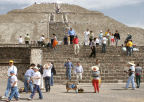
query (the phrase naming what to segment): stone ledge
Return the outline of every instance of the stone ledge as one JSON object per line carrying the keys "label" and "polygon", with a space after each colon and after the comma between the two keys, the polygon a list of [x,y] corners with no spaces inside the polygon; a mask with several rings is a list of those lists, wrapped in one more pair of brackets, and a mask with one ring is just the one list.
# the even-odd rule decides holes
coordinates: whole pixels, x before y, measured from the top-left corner
{"label": "stone ledge", "polygon": [[[18,64],[22,64],[20,63],[25,64],[31,63],[30,62],[30,60],[28,59],[13,59],[14,61],[14,63]],[[10,62],[8,61],[12,59],[10,59],[0,59],[0,64],[8,64]]]}

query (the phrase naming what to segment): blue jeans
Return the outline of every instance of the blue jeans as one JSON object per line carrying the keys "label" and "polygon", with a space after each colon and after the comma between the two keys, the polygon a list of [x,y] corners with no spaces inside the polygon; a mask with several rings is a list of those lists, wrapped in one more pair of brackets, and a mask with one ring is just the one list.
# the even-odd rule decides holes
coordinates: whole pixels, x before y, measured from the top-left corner
{"label": "blue jeans", "polygon": [[116,46],[118,45],[118,40],[120,39],[115,38]]}
{"label": "blue jeans", "polygon": [[133,49],[133,47],[127,47],[127,56],[131,56]]}
{"label": "blue jeans", "polygon": [[17,87],[13,87],[12,86],[10,95],[8,99],[8,100],[12,100],[13,96],[15,99],[18,99],[18,94],[19,96],[18,89]]}
{"label": "blue jeans", "polygon": [[39,94],[39,99],[43,99],[42,93],[40,89],[39,85],[34,84],[34,89],[30,97],[31,98],[33,99],[34,96],[36,92],[36,90]]}
{"label": "blue jeans", "polygon": [[45,80],[45,86],[46,92],[50,91],[51,79],[52,78],[48,76],[44,78]]}
{"label": "blue jeans", "polygon": [[130,76],[129,76],[126,86],[126,88],[128,88],[131,81],[132,85],[132,88],[135,88],[134,77],[136,76],[133,74]]}
{"label": "blue jeans", "polygon": [[70,81],[71,79],[71,70],[72,69],[68,68],[66,70],[66,76]]}
{"label": "blue jeans", "polygon": [[51,73],[51,85],[52,87],[54,83],[53,74],[54,73]]}
{"label": "blue jeans", "polygon": [[106,53],[106,44],[102,44],[102,53]]}
{"label": "blue jeans", "polygon": [[[33,91],[33,87],[32,80],[31,82],[30,77],[25,76],[24,79],[25,77],[24,82],[24,91],[27,92],[28,92],[28,86],[30,89],[32,93]],[[30,79],[29,83],[28,84],[28,79],[29,81]]]}
{"label": "blue jeans", "polygon": [[7,87],[5,92],[5,96],[8,97],[9,95],[9,93],[11,88],[10,79],[11,77],[8,78]]}

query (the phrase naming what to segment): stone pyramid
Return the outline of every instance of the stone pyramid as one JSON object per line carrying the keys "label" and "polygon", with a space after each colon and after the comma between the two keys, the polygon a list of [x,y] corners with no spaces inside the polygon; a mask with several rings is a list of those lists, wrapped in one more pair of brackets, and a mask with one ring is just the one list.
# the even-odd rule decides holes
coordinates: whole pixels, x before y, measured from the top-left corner
{"label": "stone pyramid", "polygon": [[[66,4],[59,4],[51,3],[47,4],[43,3],[41,4],[34,4],[28,7],[23,9],[13,10],[4,15],[0,15],[0,43],[5,44],[13,44],[18,43],[18,39],[20,35],[23,37],[28,33],[29,35],[30,33],[31,41],[35,41],[39,40],[40,36],[44,33],[46,37],[51,37],[52,33],[56,33],[58,37],[58,40],[62,40],[63,34],[64,36],[64,31],[66,27],[70,27],[74,28],[81,41],[82,44],[84,37],[84,36],[83,32],[88,28],[93,31],[94,31],[95,36],[99,36],[98,35],[101,29],[105,33],[107,29],[111,29],[109,30],[114,33],[116,29],[117,30],[118,30],[121,36],[121,40],[119,44],[120,45],[123,43],[128,33],[130,33],[133,37],[133,42],[137,45],[141,46],[144,45],[144,39],[143,41],[144,35],[144,29],[132,27],[129,27],[109,17],[104,15],[103,13],[96,11],[91,11],[87,9],[83,8],[79,6]],[[60,8],[60,13],[58,14],[56,13],[56,9],[58,5]]]}

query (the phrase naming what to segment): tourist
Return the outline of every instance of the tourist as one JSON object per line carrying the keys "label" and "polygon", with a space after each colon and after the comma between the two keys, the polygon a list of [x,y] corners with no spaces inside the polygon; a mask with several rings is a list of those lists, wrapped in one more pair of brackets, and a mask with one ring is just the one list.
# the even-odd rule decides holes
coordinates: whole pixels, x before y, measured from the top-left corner
{"label": "tourist", "polygon": [[101,29],[99,36],[99,42],[100,40],[99,45],[102,45],[103,33]]}
{"label": "tourist", "polygon": [[53,62],[51,62],[52,66],[51,73],[51,86],[55,85],[54,84],[53,74],[54,75],[56,75],[56,72],[55,67]]}
{"label": "tourist", "polygon": [[120,40],[120,35],[117,29],[114,35],[114,37],[116,44],[116,48],[118,45],[118,40]]}
{"label": "tourist", "polygon": [[80,50],[79,45],[79,40],[77,36],[76,35],[73,41],[74,52],[76,56],[77,55],[79,54],[79,48]]}
{"label": "tourist", "polygon": [[106,53],[106,48],[107,40],[108,40],[105,35],[102,40],[102,53]]}
{"label": "tourist", "polygon": [[66,34],[63,39],[63,41],[64,45],[68,45],[68,38]]}
{"label": "tourist", "polygon": [[124,44],[125,42],[125,46],[129,40],[132,39],[132,35],[130,35],[129,32],[126,38]]}
{"label": "tourist", "polygon": [[58,39],[57,38],[55,34],[53,34],[51,40],[51,46],[53,49],[53,45],[54,39]]}
{"label": "tourist", "polygon": [[25,44],[28,45],[29,45],[30,38],[29,34],[26,34],[25,39]]}
{"label": "tourist", "polygon": [[36,65],[32,63],[29,68],[26,72],[24,76],[24,90],[27,94],[28,92],[29,87],[31,91],[32,94],[33,90],[33,86],[32,79],[31,79],[34,74],[34,70],[33,69],[35,66]]}
{"label": "tourist", "polygon": [[14,71],[14,74],[17,75],[17,68],[18,67],[14,66],[14,62],[15,61],[11,60],[9,62],[8,74],[8,78],[7,87],[5,92],[5,96],[2,96],[2,98],[8,98],[9,93],[11,88],[11,82],[10,79],[11,81],[11,76],[10,72],[13,71]]}
{"label": "tourist", "polygon": [[[92,55],[95,59],[96,55],[96,43],[93,41],[92,41],[90,46],[91,48],[91,53],[89,57],[92,57]],[[95,39],[96,41],[96,38]]]}
{"label": "tourist", "polygon": [[96,66],[100,68],[100,62],[97,58],[96,61]]}
{"label": "tourist", "polygon": [[73,30],[71,27],[69,31],[68,29],[68,34],[70,38],[70,44],[73,44],[73,40],[75,35],[76,35],[74,30]]}
{"label": "tourist", "polygon": [[21,35],[18,40],[19,44],[22,44],[23,43],[23,39]]}
{"label": "tourist", "polygon": [[89,36],[90,32],[88,28],[84,33],[84,45],[89,45]]}
{"label": "tourist", "polygon": [[90,31],[89,38],[89,45],[91,45],[92,41],[94,38],[94,36],[93,31]]}
{"label": "tourist", "polygon": [[71,69],[74,68],[72,62],[71,63],[70,58],[68,58],[66,64],[65,62],[64,66],[66,69],[66,78],[70,80],[71,80]]}
{"label": "tourist", "polygon": [[40,37],[39,44],[40,46],[44,46],[45,44],[45,39],[44,34]]}
{"label": "tourist", "polygon": [[100,74],[99,67],[97,66],[92,66],[91,70],[92,68],[92,70],[91,74],[93,87],[94,87],[94,93],[98,92],[99,94],[99,86]]}
{"label": "tourist", "polygon": [[133,40],[129,39],[126,45],[127,51],[127,56],[131,56],[132,55],[133,45],[132,41]]}
{"label": "tourist", "polygon": [[136,77],[137,88],[141,87],[140,86],[141,80],[142,69],[143,68],[139,66],[139,63],[138,63],[135,69],[135,73]]}
{"label": "tourist", "polygon": [[110,37],[111,33],[109,28],[106,33],[105,31],[105,35],[108,40],[108,44],[107,42],[108,46],[110,46]]}
{"label": "tourist", "polygon": [[46,92],[50,92],[51,80],[51,74],[52,64],[50,63],[46,64],[44,66],[43,76],[45,81],[45,86]]}
{"label": "tourist", "polygon": [[12,100],[13,96],[17,102],[19,98],[18,96],[19,96],[17,84],[18,81],[17,76],[16,76],[14,71],[10,71],[11,79],[10,77],[11,90],[10,96],[9,96],[7,101],[6,99],[6,102],[10,102]]}
{"label": "tourist", "polygon": [[76,79],[78,83],[82,80],[83,68],[81,64],[79,63],[81,62],[77,62],[77,64],[74,71],[76,75]]}
{"label": "tourist", "polygon": [[33,69],[35,73],[34,74],[32,78],[34,86],[33,92],[32,93],[28,99],[28,100],[32,100],[36,92],[36,90],[39,94],[39,99],[43,99],[42,93],[40,87],[41,79],[41,75],[39,71],[38,67],[34,67]]}
{"label": "tourist", "polygon": [[111,37],[111,45],[114,45],[115,39],[114,38],[114,34],[112,32]]}
{"label": "tourist", "polygon": [[100,41],[98,37],[96,37],[96,46],[99,46]]}
{"label": "tourist", "polygon": [[39,88],[44,89],[43,76],[43,66],[39,64],[37,64],[38,69],[39,67],[39,71],[41,74],[41,87]]}
{"label": "tourist", "polygon": [[134,81],[135,73],[135,66],[134,61],[130,61],[132,62],[128,62],[128,67],[130,67],[128,71],[126,72],[129,73],[129,77],[126,85],[126,89],[128,89],[130,82],[132,83],[132,89],[135,90],[135,85]]}
{"label": "tourist", "polygon": [[52,43],[53,41],[52,45],[53,49],[56,49],[56,47],[58,43],[56,35],[54,33],[53,38],[53,39]]}

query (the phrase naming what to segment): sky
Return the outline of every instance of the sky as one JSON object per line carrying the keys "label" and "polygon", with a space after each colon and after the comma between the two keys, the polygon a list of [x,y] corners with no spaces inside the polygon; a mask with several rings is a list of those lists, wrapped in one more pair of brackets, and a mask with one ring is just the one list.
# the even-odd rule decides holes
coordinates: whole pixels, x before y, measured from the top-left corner
{"label": "sky", "polygon": [[40,3],[44,2],[48,3],[49,2],[66,3],[75,4],[91,10],[94,10],[102,12],[107,16],[109,16],[117,20],[118,21],[123,23],[129,26],[140,27],[144,28],[144,18],[143,20],[144,14],[144,0],[0,0],[0,14],[5,14],[9,11],[13,10],[14,9],[21,9],[27,7],[31,5],[35,2]]}

